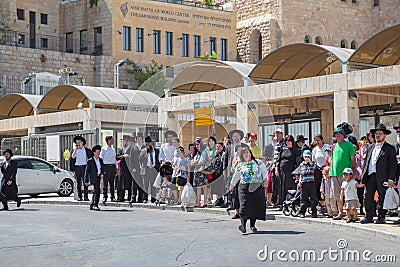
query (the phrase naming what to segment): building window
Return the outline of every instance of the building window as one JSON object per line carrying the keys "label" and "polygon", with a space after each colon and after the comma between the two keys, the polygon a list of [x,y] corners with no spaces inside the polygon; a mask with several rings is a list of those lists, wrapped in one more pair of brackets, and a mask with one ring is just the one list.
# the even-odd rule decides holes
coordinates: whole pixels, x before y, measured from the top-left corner
{"label": "building window", "polygon": [[41,13],[41,24],[43,24],[47,25],[48,23],[48,15],[46,14]]}
{"label": "building window", "polygon": [[48,46],[48,39],[46,38],[41,38],[41,46],[42,48],[46,48],[47,50]]}
{"label": "building window", "polygon": [[209,38],[210,48],[210,55],[211,55],[214,53],[212,52],[216,52],[216,39],[215,37],[211,37]]}
{"label": "building window", "polygon": [[201,53],[201,37],[202,36],[194,35],[194,57],[196,58],[200,57]]}
{"label": "building window", "polygon": [[161,32],[157,30],[154,30],[153,33],[153,50],[154,54],[161,54]]}
{"label": "building window", "polygon": [[227,59],[227,39],[223,39],[222,37],[221,42],[221,60],[222,60],[226,61]]}
{"label": "building window", "polygon": [[102,27],[96,27],[98,28],[94,28],[94,44],[95,52],[94,50],[95,55],[102,55]]}
{"label": "building window", "polygon": [[374,4],[373,5],[374,7],[379,6],[379,0],[374,0]]}
{"label": "building window", "polygon": [[18,34],[17,38],[18,36],[18,44],[25,44],[25,35],[23,34]]}
{"label": "building window", "polygon": [[17,9],[17,16],[18,20],[25,20],[25,16],[24,11],[23,9]]}
{"label": "building window", "polygon": [[88,37],[87,30],[81,30],[80,33],[80,53],[82,54],[86,54],[88,50]]}
{"label": "building window", "polygon": [[188,57],[189,55],[189,35],[187,34],[182,34],[182,57]]}
{"label": "building window", "polygon": [[310,43],[311,41],[311,37],[308,35],[307,34],[304,38],[304,43]]}
{"label": "building window", "polygon": [[319,36],[315,38],[315,44],[320,45],[322,45],[322,41],[321,36],[320,38]]}
{"label": "building window", "polygon": [[355,49],[354,50],[358,48],[357,42],[353,40],[351,43],[351,49]]}
{"label": "building window", "polygon": [[144,29],[142,28],[136,28],[136,52],[144,52],[144,41],[143,37],[144,33]]}
{"label": "building window", "polygon": [[66,52],[69,53],[73,53],[73,32],[68,32],[70,33],[66,33]]}
{"label": "building window", "polygon": [[357,0],[352,0],[352,3],[355,4],[357,3]]}
{"label": "building window", "polygon": [[171,32],[166,32],[166,55],[173,55],[173,33]]}
{"label": "building window", "polygon": [[123,50],[128,51],[132,50],[131,49],[131,27],[128,27],[124,26],[123,29]]}
{"label": "building window", "polygon": [[347,48],[347,42],[344,38],[342,41],[341,39],[340,46],[342,48]]}

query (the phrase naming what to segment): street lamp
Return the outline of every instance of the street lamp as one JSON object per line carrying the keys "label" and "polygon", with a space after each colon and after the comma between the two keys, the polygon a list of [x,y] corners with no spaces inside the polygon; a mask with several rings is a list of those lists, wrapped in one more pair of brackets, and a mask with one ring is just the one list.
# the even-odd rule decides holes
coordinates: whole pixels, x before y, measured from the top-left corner
{"label": "street lamp", "polygon": [[114,88],[118,89],[119,87],[119,67],[124,65],[126,62],[125,60],[121,60],[117,62],[114,66]]}

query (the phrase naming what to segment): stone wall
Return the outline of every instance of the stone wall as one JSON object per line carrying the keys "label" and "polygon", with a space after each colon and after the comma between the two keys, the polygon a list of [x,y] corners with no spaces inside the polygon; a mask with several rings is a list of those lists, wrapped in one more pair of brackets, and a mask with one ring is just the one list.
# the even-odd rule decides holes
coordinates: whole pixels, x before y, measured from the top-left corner
{"label": "stone wall", "polygon": [[6,1],[0,1],[0,28],[9,29],[11,24],[16,16],[16,12],[15,8],[16,4],[16,0],[10,0]]}
{"label": "stone wall", "polygon": [[17,47],[0,45],[0,74],[18,77],[22,77],[33,72],[49,72],[54,74],[58,74],[58,70],[65,67],[71,67],[73,71],[77,72],[78,76],[71,76],[70,80],[72,84],[109,87],[113,87],[113,65],[111,57],[105,56],[91,56],[58,52]]}

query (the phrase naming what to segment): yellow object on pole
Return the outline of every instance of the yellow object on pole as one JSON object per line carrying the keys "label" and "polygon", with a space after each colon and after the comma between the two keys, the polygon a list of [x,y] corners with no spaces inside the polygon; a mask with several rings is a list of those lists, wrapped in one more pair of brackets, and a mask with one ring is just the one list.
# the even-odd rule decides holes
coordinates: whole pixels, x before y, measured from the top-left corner
{"label": "yellow object on pole", "polygon": [[211,126],[215,124],[214,117],[214,111],[213,102],[195,102],[194,105],[194,112],[195,126]]}

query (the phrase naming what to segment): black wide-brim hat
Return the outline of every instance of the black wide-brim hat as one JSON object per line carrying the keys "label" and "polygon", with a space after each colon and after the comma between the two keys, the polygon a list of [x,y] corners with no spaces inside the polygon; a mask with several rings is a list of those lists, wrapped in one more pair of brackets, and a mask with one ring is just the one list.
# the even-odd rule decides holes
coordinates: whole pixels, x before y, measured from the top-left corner
{"label": "black wide-brim hat", "polygon": [[165,139],[167,139],[168,135],[170,135],[170,133],[173,137],[177,137],[177,133],[175,131],[171,130],[167,130],[164,134]]}
{"label": "black wide-brim hat", "polygon": [[77,139],[78,140],[82,141],[84,147],[86,144],[86,139],[84,137],[80,136],[76,136],[73,138],[73,142],[76,143]]}
{"label": "black wide-brim hat", "polygon": [[13,155],[13,151],[10,149],[6,149],[3,151],[3,155],[6,155],[4,154],[9,153],[12,157]]}
{"label": "black wide-brim hat", "polygon": [[399,121],[398,125],[394,126],[393,128],[396,130],[400,129],[400,123]]}
{"label": "black wide-brim hat", "polygon": [[149,143],[153,141],[152,140],[150,136],[146,136],[148,137],[145,137],[145,143]]}
{"label": "black wide-brim hat", "polygon": [[387,129],[385,125],[381,123],[377,125],[375,129],[372,129],[369,131],[373,134],[375,134],[376,131],[380,130],[382,131],[387,135],[391,134],[391,131]]}
{"label": "black wide-brim hat", "polygon": [[232,135],[235,133],[239,133],[241,141],[244,137],[244,135],[243,131],[239,130],[240,129],[236,129],[229,132],[229,136],[232,140]]}
{"label": "black wide-brim hat", "polygon": [[304,135],[297,135],[296,140],[296,142],[300,141],[304,141],[309,139],[307,138],[305,138]]}

